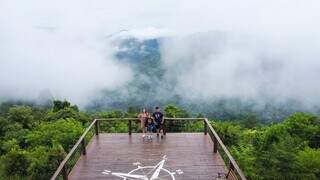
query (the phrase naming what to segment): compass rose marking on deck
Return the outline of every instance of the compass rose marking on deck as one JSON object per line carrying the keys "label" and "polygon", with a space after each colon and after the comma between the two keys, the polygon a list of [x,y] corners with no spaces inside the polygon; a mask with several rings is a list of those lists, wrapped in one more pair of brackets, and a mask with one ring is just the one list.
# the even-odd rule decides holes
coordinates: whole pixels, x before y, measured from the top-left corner
{"label": "compass rose marking on deck", "polygon": [[164,168],[163,169],[166,160],[167,160],[166,156],[163,156],[162,160],[157,164],[154,166],[140,166],[141,164],[140,162],[136,162],[132,164],[138,167],[128,173],[112,172],[108,170],[105,170],[101,173],[104,175],[110,175],[118,177],[123,179],[124,180],[175,180],[175,176],[173,175],[180,175],[184,172],[180,169],[173,171],[175,172],[170,172],[170,171]]}

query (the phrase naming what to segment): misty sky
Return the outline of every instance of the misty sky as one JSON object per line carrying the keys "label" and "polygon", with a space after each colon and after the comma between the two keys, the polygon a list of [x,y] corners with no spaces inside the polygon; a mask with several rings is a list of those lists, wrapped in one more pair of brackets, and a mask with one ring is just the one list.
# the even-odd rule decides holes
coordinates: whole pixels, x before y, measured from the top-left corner
{"label": "misty sky", "polygon": [[[309,104],[317,104],[320,100],[320,82],[319,78],[320,72],[320,0],[268,0],[263,1],[249,0],[232,0],[228,1],[208,0],[191,1],[185,0],[174,1],[170,0],[143,0],[139,1],[121,0],[117,1],[61,0],[52,1],[44,0],[0,0],[0,100],[14,98],[36,99],[47,94],[51,94],[57,98],[65,98],[75,103],[85,104],[102,89],[116,89],[132,79],[131,68],[119,63],[113,59],[114,48],[110,42],[109,36],[122,30],[127,30],[128,34],[141,38],[168,36],[173,38],[161,43],[161,52],[167,71],[167,76],[175,76],[178,81],[177,90],[183,95],[191,99],[221,96],[231,97],[256,98],[263,96],[283,99],[290,98],[295,98]],[[209,36],[214,32],[228,32],[227,42],[219,50],[218,55],[214,48],[216,41]],[[192,36],[201,32],[204,36]],[[187,65],[182,68],[175,68]]]}

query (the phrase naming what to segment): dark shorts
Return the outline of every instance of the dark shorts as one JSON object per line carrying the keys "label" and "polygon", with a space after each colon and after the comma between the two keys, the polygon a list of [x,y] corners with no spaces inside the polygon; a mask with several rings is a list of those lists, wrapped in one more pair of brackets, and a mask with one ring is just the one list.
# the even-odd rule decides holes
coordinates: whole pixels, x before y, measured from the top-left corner
{"label": "dark shorts", "polygon": [[156,129],[160,129],[158,130],[164,129],[164,124],[159,123],[157,124],[156,125]]}

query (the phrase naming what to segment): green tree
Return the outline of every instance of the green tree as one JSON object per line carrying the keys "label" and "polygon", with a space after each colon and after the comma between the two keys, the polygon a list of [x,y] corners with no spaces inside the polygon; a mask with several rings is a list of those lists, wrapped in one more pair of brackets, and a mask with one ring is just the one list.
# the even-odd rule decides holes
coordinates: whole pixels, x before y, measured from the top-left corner
{"label": "green tree", "polygon": [[1,151],[2,153],[6,153],[9,152],[14,149],[18,149],[20,148],[18,140],[13,138],[14,139],[7,140],[2,142]]}
{"label": "green tree", "polygon": [[64,101],[57,100],[53,101],[53,112],[56,112],[63,109],[68,108],[71,106],[71,103],[67,101]]}
{"label": "green tree", "polygon": [[61,144],[64,149],[67,150],[71,149],[72,147],[75,143],[82,133],[84,129],[81,123],[78,121],[74,119],[70,118],[66,119],[62,119],[52,122],[44,122],[38,125],[33,131],[26,135],[26,142],[27,142],[29,146],[34,147],[41,145],[42,146],[52,147],[54,143],[57,143]]}
{"label": "green tree", "polygon": [[[165,107],[164,111],[164,115],[167,117],[178,118],[189,117],[189,115],[186,110],[185,110],[174,105],[169,105]],[[168,121],[166,126],[166,130],[169,132],[180,132],[184,130],[184,129],[188,129],[191,126],[188,122],[182,121]],[[187,126],[186,124],[187,123]]]}
{"label": "green tree", "polygon": [[283,136],[279,137],[278,141],[275,141],[269,145],[267,149],[260,149],[255,151],[255,155],[256,159],[255,163],[255,167],[257,170],[257,174],[260,175],[262,174],[263,179],[300,179],[299,169],[295,160],[296,155],[300,148],[304,146],[298,139],[290,136]]}
{"label": "green tree", "polygon": [[[104,122],[100,123],[100,130],[104,132],[113,133],[123,133],[128,132],[128,122],[126,121],[106,121],[108,122]],[[93,115],[94,118],[121,118],[126,117],[129,115],[126,112],[118,110],[114,110],[112,111],[108,111],[98,112]],[[133,129],[138,129],[134,126],[137,124],[133,123]],[[136,114],[135,116],[137,116]]]}
{"label": "green tree", "polygon": [[27,129],[23,128],[21,124],[19,123],[8,124],[7,129],[5,135],[3,139],[6,141],[9,141],[13,139],[17,140],[19,147],[23,148],[27,147],[26,140],[26,136],[30,131],[30,129]]}
{"label": "green tree", "polygon": [[31,179],[44,180],[48,179],[54,172],[59,165],[59,164],[63,159],[66,155],[66,154],[61,145],[57,144],[56,144],[51,148],[50,148],[43,146],[38,146],[31,150],[29,154],[30,164],[28,168],[28,172],[29,176]]}
{"label": "green tree", "polygon": [[245,113],[242,117],[240,122],[242,126],[243,125],[246,128],[254,128],[258,126],[260,121],[258,117],[255,113],[253,113],[247,112],[249,113]]}
{"label": "green tree", "polygon": [[320,179],[320,149],[317,149],[307,148],[303,150],[298,152],[297,157],[297,162],[299,167],[300,173],[303,178],[304,179],[308,179],[313,180]]}
{"label": "green tree", "polygon": [[9,121],[5,118],[0,116],[0,138],[5,135],[7,128],[8,124],[9,126]]}
{"label": "green tree", "polygon": [[64,108],[57,111],[49,111],[44,119],[47,121],[53,121],[57,120],[62,119],[72,118],[77,120],[83,124],[87,123],[89,120],[90,119],[89,116],[82,112],[79,112],[73,109],[74,108],[66,107],[68,108]]}
{"label": "green tree", "polygon": [[216,130],[225,145],[238,145],[239,141],[240,142],[242,131],[242,127],[239,125],[235,123],[231,122],[220,122],[216,121],[211,123]]}
{"label": "green tree", "polygon": [[30,160],[28,159],[28,155],[27,151],[19,149],[13,149],[13,150],[9,152],[5,155],[3,159],[5,175],[8,177],[10,177],[13,179],[19,179],[16,177],[24,177],[28,176],[28,172],[27,170],[30,164]]}
{"label": "green tree", "polygon": [[307,141],[311,147],[318,148],[320,148],[320,120],[319,116],[311,115],[313,114],[303,113],[295,113],[295,114],[287,118],[283,123],[285,126],[288,133],[292,136],[299,137],[303,141]]}
{"label": "green tree", "polygon": [[97,112],[94,114],[93,115],[94,118],[122,118],[126,116],[126,113],[122,111],[118,110],[114,110],[112,111],[107,111]]}
{"label": "green tree", "polygon": [[176,118],[183,117],[189,117],[189,115],[187,111],[174,105],[169,105],[165,107],[164,112],[165,116],[168,117]]}
{"label": "green tree", "polygon": [[243,144],[241,143],[237,146],[232,146],[230,147],[230,151],[233,156],[236,160],[238,164],[244,172],[246,176],[251,178],[252,179],[259,179],[259,175],[257,173],[256,160],[255,151],[254,147],[250,144]]}
{"label": "green tree", "polygon": [[32,124],[33,121],[32,108],[28,106],[17,106],[10,108],[8,114],[8,118],[11,123],[12,123],[16,122],[22,124],[23,128],[30,128]]}

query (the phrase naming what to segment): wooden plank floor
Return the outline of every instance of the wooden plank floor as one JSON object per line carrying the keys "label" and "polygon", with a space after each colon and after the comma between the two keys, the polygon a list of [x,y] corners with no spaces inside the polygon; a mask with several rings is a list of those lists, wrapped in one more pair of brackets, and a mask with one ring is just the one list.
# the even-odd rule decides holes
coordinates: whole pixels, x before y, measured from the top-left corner
{"label": "wooden plank floor", "polygon": [[115,172],[127,173],[138,167],[132,164],[135,162],[140,162],[142,166],[155,166],[162,158],[165,154],[167,159],[165,160],[164,168],[172,172],[179,169],[183,170],[183,174],[175,175],[176,179],[185,180],[210,180],[215,179],[219,173],[226,173],[226,167],[220,155],[213,153],[213,145],[209,135],[205,135],[202,133],[167,133],[167,136],[163,139],[154,138],[152,142],[147,142],[142,140],[141,134],[134,134],[130,136],[126,134],[99,134],[99,136],[94,136],[87,148],[87,155],[81,157],[68,177],[72,180],[109,179],[121,180],[121,178],[110,175],[106,175],[102,173],[105,170],[109,170]]}

